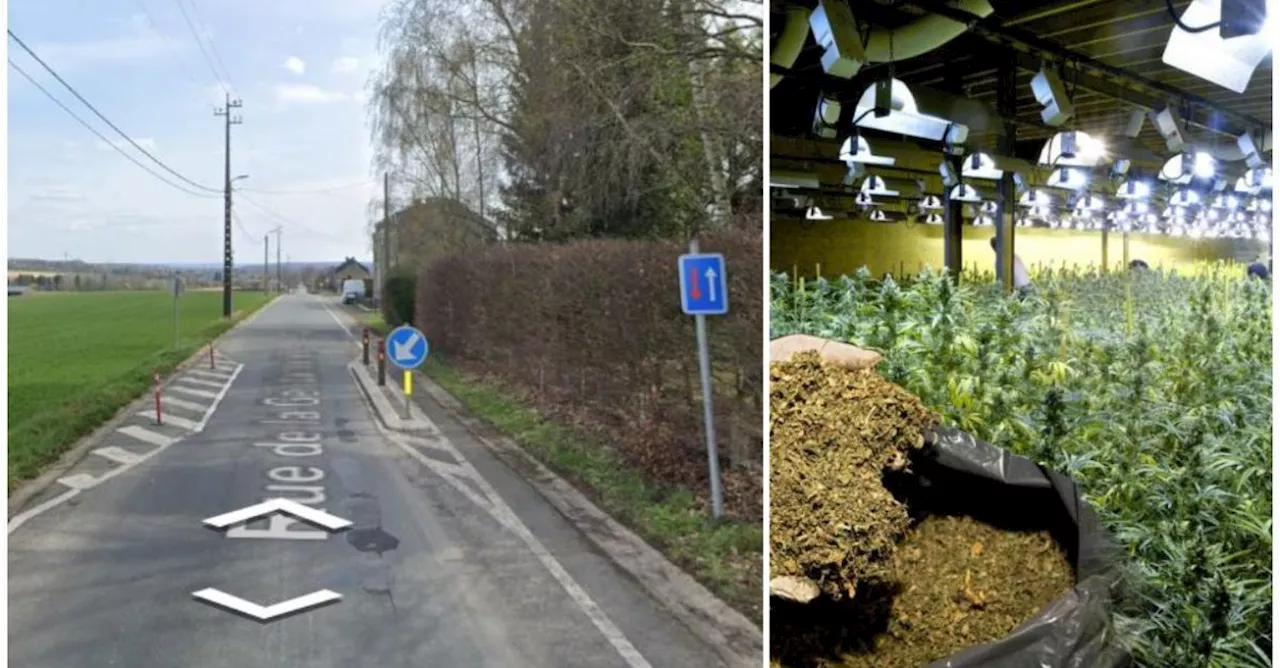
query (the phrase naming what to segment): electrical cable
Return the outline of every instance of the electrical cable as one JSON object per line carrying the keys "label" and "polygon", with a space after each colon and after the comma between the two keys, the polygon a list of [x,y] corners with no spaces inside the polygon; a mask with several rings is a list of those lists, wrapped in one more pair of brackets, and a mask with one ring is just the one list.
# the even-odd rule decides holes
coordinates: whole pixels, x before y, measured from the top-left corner
{"label": "electrical cable", "polygon": [[162,182],[185,193],[199,197],[210,198],[222,196],[196,192],[170,181],[127,153],[115,143],[109,140],[102,134],[79,116],[40,84],[30,75],[9,58],[8,62],[11,67],[69,115],[106,144],[141,169],[147,172]]}
{"label": "electrical cable", "polygon": [[[236,88],[230,76],[229,71],[221,57],[216,45],[212,39],[208,38],[209,51],[211,51],[214,59],[217,63],[226,81],[231,86],[233,93]],[[199,12],[197,4],[194,0],[188,0],[197,23],[203,30],[206,35],[210,33],[207,26]],[[183,0],[175,0],[180,3]]]}
{"label": "electrical cable", "polygon": [[143,13],[152,29],[164,42],[166,47],[178,62],[189,80],[198,85],[200,84],[199,79],[194,74],[186,59],[181,56],[174,44],[164,32],[160,30],[159,23],[154,17],[145,3],[141,0],[134,0],[134,2]]}
{"label": "electrical cable", "polygon": [[165,164],[141,146],[103,114],[91,103],[80,94],[76,89],[63,79],[60,75],[9,29],[8,36],[12,39],[38,63],[98,117],[140,152],[162,168],[180,180],[198,189],[210,192],[221,193],[222,189],[205,186],[190,179]]}
{"label": "electrical cable", "polygon": [[1217,28],[1221,25],[1221,21],[1197,27],[1190,27],[1183,23],[1176,10],[1173,0],[1165,0],[1165,4],[1168,12],[1173,19],[1176,25],[1181,29],[1189,33],[1196,34],[1205,32]]}
{"label": "electrical cable", "polygon": [[203,56],[205,63],[209,68],[219,86],[226,94],[231,95],[233,87],[229,79],[219,72],[215,66],[213,58],[211,58],[198,29],[196,28],[189,15],[182,0],[175,0],[186,24],[190,30]]}
{"label": "electrical cable", "polygon": [[237,190],[250,192],[259,194],[278,195],[290,195],[319,194],[349,189],[374,184],[375,180],[367,180],[359,182],[343,185],[324,188],[305,190],[271,190],[252,188],[238,188]]}
{"label": "electrical cable", "polygon": [[308,227],[294,221],[270,209],[241,193],[238,199],[247,203],[272,218],[287,226],[292,227],[301,231],[327,237],[336,240],[341,240],[338,236]]}

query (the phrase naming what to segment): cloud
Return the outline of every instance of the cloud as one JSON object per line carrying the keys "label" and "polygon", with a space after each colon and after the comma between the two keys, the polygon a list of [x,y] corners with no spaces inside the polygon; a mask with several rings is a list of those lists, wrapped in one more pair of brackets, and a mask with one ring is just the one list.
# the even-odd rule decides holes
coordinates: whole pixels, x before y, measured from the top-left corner
{"label": "cloud", "polygon": [[306,70],[306,62],[300,58],[291,55],[284,63],[284,68],[292,72],[297,75],[303,75]]}
{"label": "cloud", "polygon": [[161,36],[148,30],[144,15],[136,14],[128,19],[114,22],[121,28],[121,34],[115,36],[76,42],[42,42],[34,45],[33,49],[58,70],[63,71],[88,66],[112,65],[165,57],[173,58],[173,51],[184,52],[186,44],[176,38],[167,42]]}
{"label": "cloud", "polygon": [[336,102],[350,99],[349,95],[336,91],[329,91],[310,84],[278,84],[275,89],[277,100],[283,103],[303,103],[307,104]]}
{"label": "cloud", "polygon": [[42,188],[32,193],[27,199],[32,202],[55,205],[80,203],[86,201],[86,197],[78,190],[68,185],[61,185]]}
{"label": "cloud", "polygon": [[361,63],[359,58],[348,56],[344,56],[336,59],[333,64],[332,68],[332,72],[337,73],[350,73],[354,72],[360,67]]}

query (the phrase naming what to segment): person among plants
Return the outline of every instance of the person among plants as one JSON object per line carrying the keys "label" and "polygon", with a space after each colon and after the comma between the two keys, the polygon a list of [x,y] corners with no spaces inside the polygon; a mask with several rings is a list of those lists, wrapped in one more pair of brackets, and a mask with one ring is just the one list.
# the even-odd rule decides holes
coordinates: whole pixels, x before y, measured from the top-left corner
{"label": "person among plants", "polygon": [[1133,259],[1129,264],[1129,269],[1134,271],[1143,270],[1149,270],[1149,265],[1144,261],[1140,259]]}
{"label": "person among plants", "polygon": [[[1029,294],[1032,289],[1032,284],[1027,270],[1019,257],[1015,253],[1013,268],[1013,281],[1015,289],[1018,293],[1020,298]],[[990,238],[990,245],[993,251],[997,251],[997,241],[995,237]]]}
{"label": "person among plants", "polygon": [[1250,278],[1256,278],[1264,280],[1268,278],[1269,274],[1267,266],[1260,262],[1255,262],[1250,264],[1247,271]]}

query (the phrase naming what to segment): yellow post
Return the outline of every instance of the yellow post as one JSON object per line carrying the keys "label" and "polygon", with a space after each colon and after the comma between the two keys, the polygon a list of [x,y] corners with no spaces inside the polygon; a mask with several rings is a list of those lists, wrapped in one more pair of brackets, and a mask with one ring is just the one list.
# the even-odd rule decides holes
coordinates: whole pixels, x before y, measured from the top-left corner
{"label": "yellow post", "polygon": [[411,396],[412,392],[412,372],[407,370],[403,372],[403,382],[404,392],[406,396]]}

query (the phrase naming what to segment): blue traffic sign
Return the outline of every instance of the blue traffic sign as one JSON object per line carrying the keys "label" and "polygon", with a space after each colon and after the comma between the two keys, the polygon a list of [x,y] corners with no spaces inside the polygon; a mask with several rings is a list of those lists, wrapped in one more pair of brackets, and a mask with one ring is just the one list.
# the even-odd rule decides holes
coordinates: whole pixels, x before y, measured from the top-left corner
{"label": "blue traffic sign", "polygon": [[387,337],[387,357],[396,366],[405,370],[412,370],[422,365],[428,357],[429,345],[425,336],[417,329],[409,325],[403,325],[393,330]]}
{"label": "blue traffic sign", "polygon": [[682,309],[686,315],[721,315],[728,312],[727,284],[724,257],[720,254],[682,254],[678,261]]}

